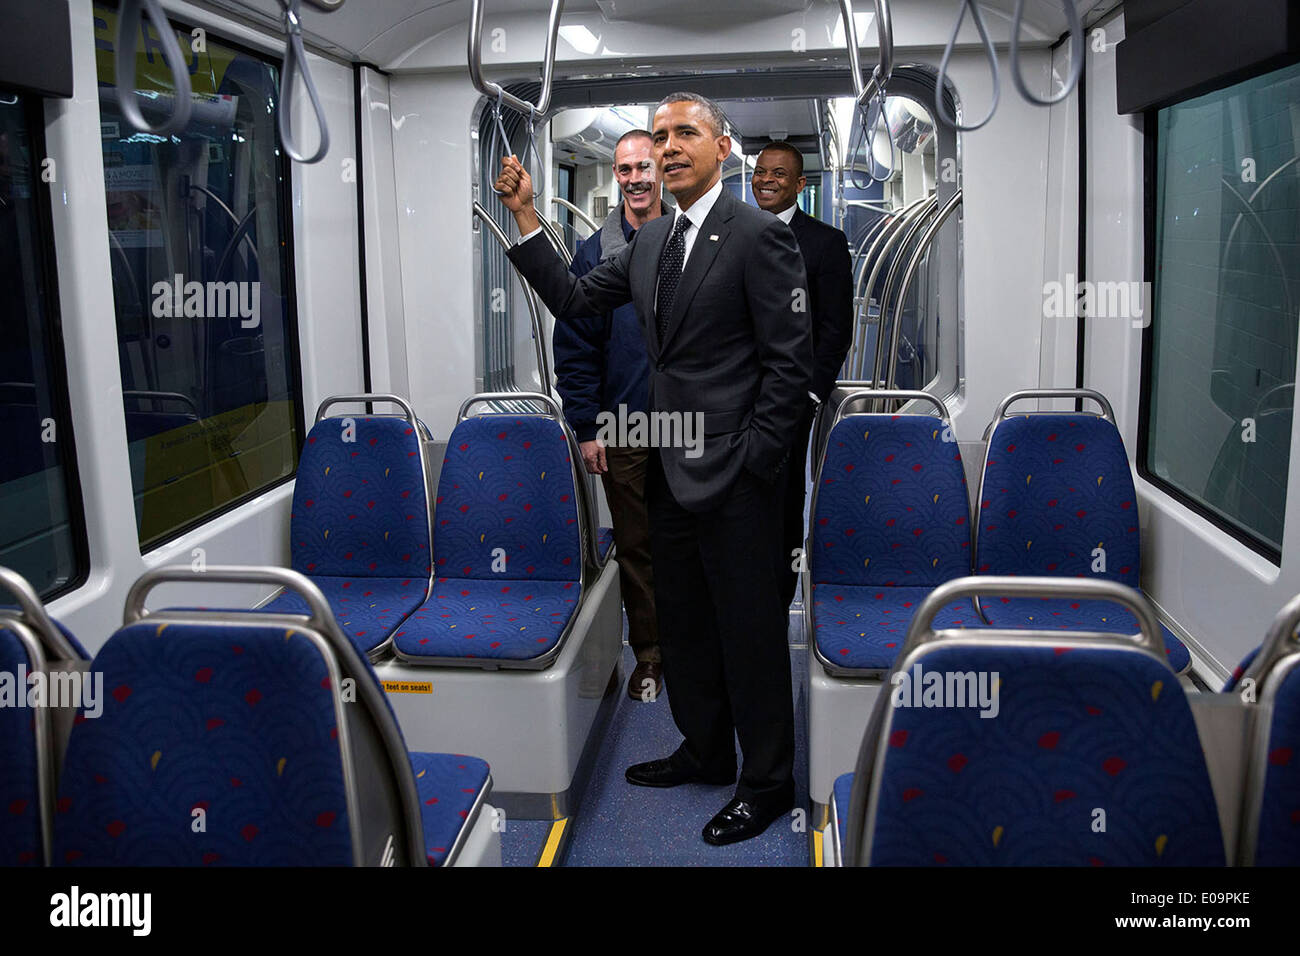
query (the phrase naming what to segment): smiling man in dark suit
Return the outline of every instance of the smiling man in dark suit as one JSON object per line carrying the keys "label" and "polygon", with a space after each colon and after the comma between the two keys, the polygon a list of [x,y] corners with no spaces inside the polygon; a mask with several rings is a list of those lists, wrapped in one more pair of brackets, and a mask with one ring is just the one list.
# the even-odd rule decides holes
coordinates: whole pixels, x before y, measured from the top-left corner
{"label": "smiling man in dark suit", "polygon": [[812,352],[804,269],[793,234],[780,219],[741,203],[721,188],[721,165],[732,150],[724,115],[712,101],[693,93],[675,93],[660,103],[654,114],[651,147],[665,185],[677,201],[678,212],[644,224],[625,248],[578,279],[569,273],[540,231],[529,176],[514,156],[505,159],[496,185],[522,234],[509,256],[560,322],[634,303],[642,327],[650,363],[649,407],[653,413],[674,413],[702,422],[703,442],[689,447],[657,447],[647,477],[655,594],[667,695],[683,744],[670,756],[627,768],[629,783],[666,788],[688,783],[729,784],[736,780],[735,740],[738,735],[744,761],[734,798],[704,826],[703,839],[721,845],[756,836],[793,807],[794,725],[786,615],[780,604],[774,554],[780,544],[783,471],[811,381]]}
{"label": "smiling man in dark suit", "polygon": [[[791,449],[791,466],[786,469],[783,530],[778,566],[783,607],[790,607],[798,578],[793,553],[804,545],[804,504],[806,492],[803,464],[807,455],[810,429],[817,406],[830,395],[852,342],[853,302],[852,268],[846,233],[802,212],[795,203],[806,184],[801,153],[792,145],[781,140],[769,144],[759,153],[750,185],[757,205],[787,223],[795,234],[807,273],[814,356],[813,378]],[[818,463],[814,460],[811,467],[815,473]]]}

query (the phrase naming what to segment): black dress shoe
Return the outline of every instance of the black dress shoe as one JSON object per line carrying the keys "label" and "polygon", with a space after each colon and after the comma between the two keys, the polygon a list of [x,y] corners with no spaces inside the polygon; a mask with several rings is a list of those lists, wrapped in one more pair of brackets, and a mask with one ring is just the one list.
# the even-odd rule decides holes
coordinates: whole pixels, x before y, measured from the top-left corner
{"label": "black dress shoe", "polygon": [[634,765],[627,768],[625,776],[629,783],[639,786],[667,788],[689,783],[702,783],[712,785],[727,785],[735,783],[735,773],[734,768],[729,774],[717,773],[705,774],[676,752],[668,757]]}
{"label": "black dress shoe", "polygon": [[734,798],[706,824],[702,832],[705,842],[719,846],[731,844],[755,837],[764,832],[770,824],[793,808],[793,800],[778,800],[763,802]]}

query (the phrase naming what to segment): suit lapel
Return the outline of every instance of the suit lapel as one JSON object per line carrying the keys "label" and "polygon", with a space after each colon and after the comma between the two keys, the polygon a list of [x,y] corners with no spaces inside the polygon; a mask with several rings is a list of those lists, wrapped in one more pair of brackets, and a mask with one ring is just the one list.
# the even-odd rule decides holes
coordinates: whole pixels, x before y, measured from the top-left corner
{"label": "suit lapel", "polygon": [[666,350],[699,288],[730,233],[728,224],[734,213],[731,205],[736,201],[724,188],[695,238],[678,287],[661,352]]}

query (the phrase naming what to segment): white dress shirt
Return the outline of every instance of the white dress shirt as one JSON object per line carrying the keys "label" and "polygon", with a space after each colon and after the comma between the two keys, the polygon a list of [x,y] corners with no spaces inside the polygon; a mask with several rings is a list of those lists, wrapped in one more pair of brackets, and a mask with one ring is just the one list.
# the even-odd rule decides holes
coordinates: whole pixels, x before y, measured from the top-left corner
{"label": "white dress shirt", "polygon": [[788,225],[790,224],[794,215],[797,210],[797,204],[792,204],[784,210],[774,214],[783,222]]}

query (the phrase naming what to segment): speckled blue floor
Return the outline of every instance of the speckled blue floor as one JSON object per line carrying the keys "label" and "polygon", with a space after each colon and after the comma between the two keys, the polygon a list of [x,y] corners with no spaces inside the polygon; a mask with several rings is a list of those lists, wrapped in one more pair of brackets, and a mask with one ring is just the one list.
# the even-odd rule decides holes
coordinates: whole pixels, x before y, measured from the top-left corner
{"label": "speckled blue floor", "polygon": [[[704,825],[733,795],[733,788],[690,785],[664,790],[634,787],[623,776],[627,765],[670,754],[681,740],[671,717],[667,699],[669,686],[655,703],[632,702],[623,693],[598,753],[590,781],[579,803],[562,866],[808,866],[808,838],[805,826],[796,831],[792,818],[775,822],[761,837],[726,847],[714,847],[703,842],[700,833]],[[806,654],[801,648],[791,648],[796,714],[796,806],[805,810],[800,822],[807,824],[806,681]],[[635,664],[630,649],[624,648],[624,674]]]}
{"label": "speckled blue floor", "polygon": [[550,821],[508,819],[502,837],[502,866],[521,867],[536,867],[552,825]]}

